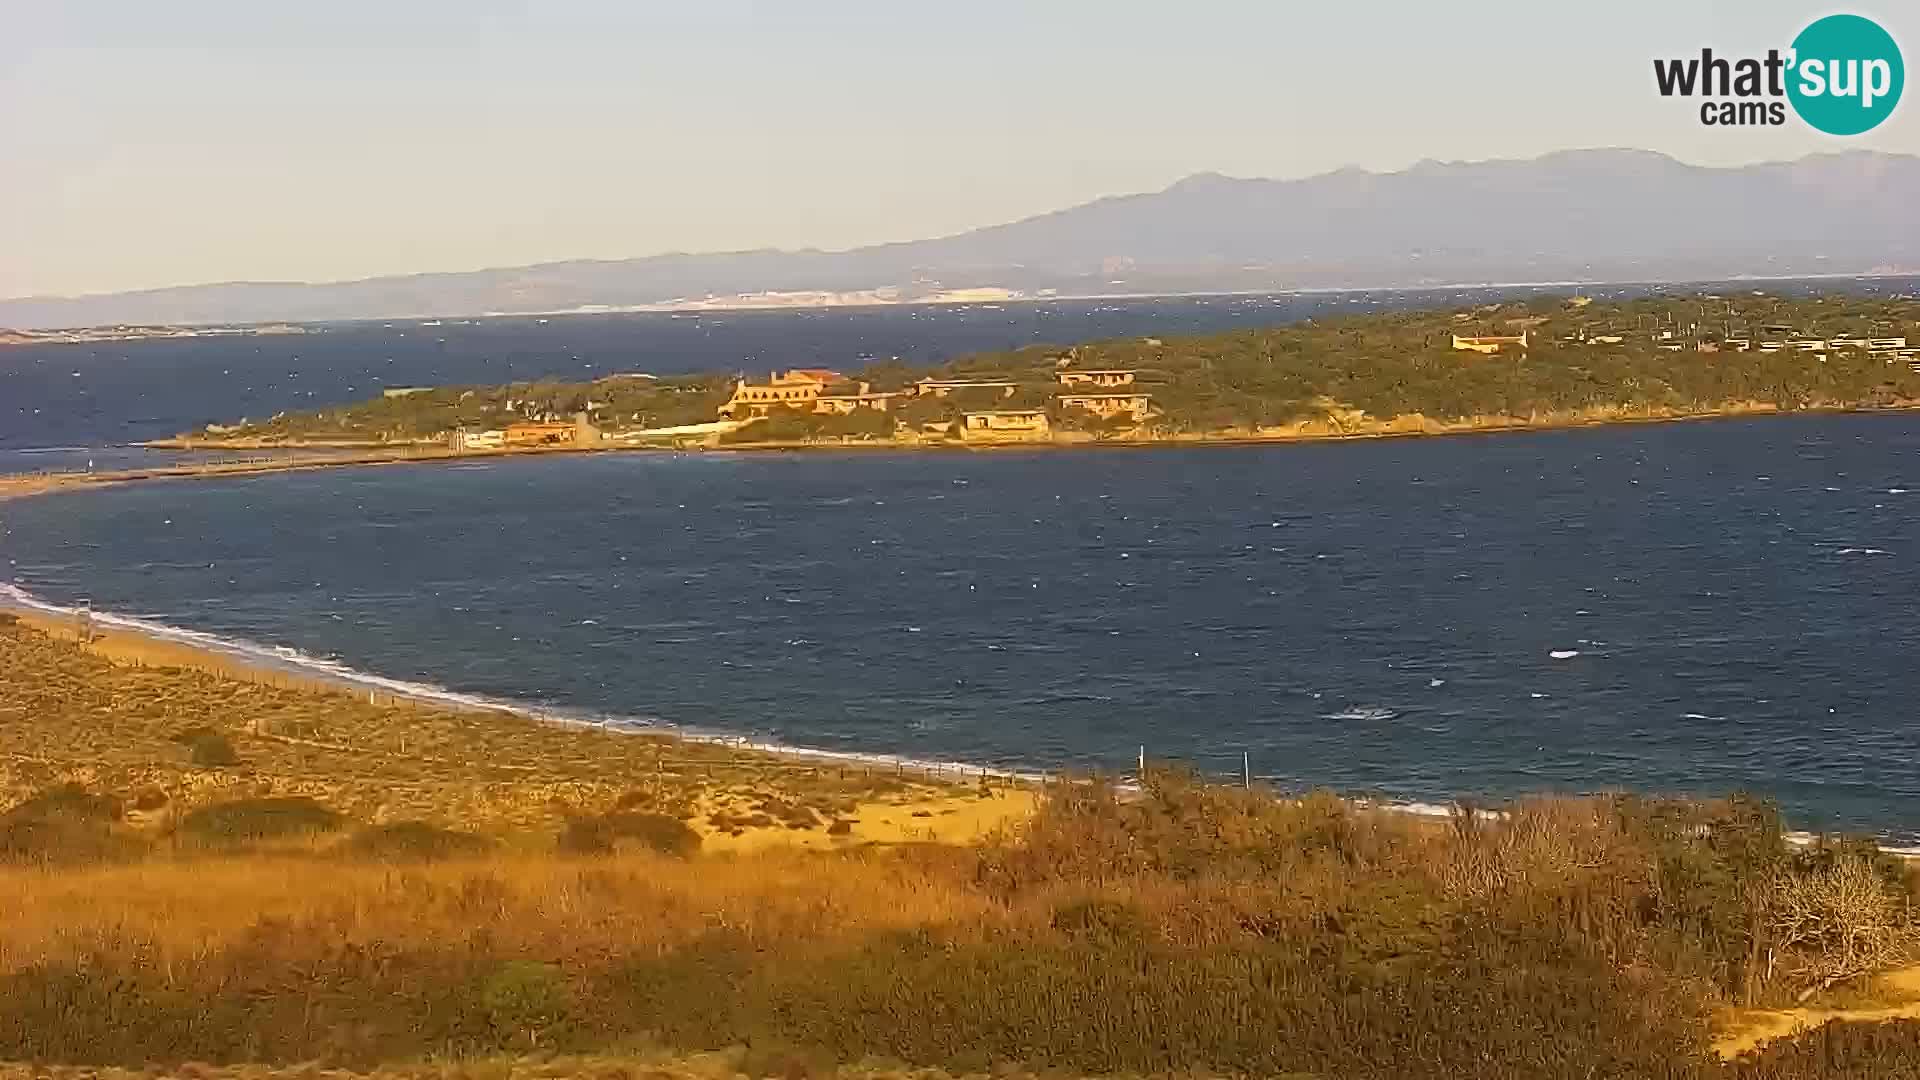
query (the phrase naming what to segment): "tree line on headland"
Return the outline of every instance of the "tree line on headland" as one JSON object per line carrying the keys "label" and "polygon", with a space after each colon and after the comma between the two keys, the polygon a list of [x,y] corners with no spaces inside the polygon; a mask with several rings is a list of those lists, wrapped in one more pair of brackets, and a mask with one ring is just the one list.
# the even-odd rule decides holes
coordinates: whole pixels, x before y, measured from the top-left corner
{"label": "tree line on headland", "polygon": [[[1039,409],[1050,415],[1052,430],[1086,437],[1138,440],[1302,434],[1355,434],[1811,409],[1905,407],[1920,401],[1920,300],[1847,297],[1787,298],[1757,294],[1660,296],[1616,303],[1554,296],[1460,310],[1382,312],[1194,337],[1117,339],[1066,347],[1038,345],[918,367],[893,360],[869,363],[842,376],[876,394],[900,393],[885,406],[834,412],[776,406],[724,437],[732,443],[877,440],[936,441],[960,435],[958,419],[969,410]],[[614,433],[711,423],[734,390],[735,376],[621,376],[586,382],[541,380],[497,386],[432,387],[356,404],[214,429],[220,439],[426,441],[459,429],[580,415]],[[1150,396],[1145,415],[1101,415],[1060,404],[1062,370],[1114,369],[1133,373],[1127,390]],[[1012,387],[913,395],[918,379],[1007,381]],[[1460,339],[1508,338],[1482,352]]]}

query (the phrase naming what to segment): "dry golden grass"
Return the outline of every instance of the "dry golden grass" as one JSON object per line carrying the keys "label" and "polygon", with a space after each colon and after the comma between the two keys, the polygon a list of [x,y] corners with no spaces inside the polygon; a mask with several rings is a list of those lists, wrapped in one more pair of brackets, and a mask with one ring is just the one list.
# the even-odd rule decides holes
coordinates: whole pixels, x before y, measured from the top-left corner
{"label": "dry golden grass", "polygon": [[99,949],[135,941],[152,963],[185,971],[242,942],[257,942],[264,926],[283,929],[287,949],[304,949],[323,938],[329,950],[371,943],[398,949],[444,946],[452,939],[483,936],[503,955],[535,956],[550,962],[586,962],[609,954],[664,951],[717,928],[775,940],[831,943],[853,935],[911,927],[990,923],[1006,917],[988,898],[883,854],[851,853],[823,866],[820,856],[772,850],[749,860],[689,860],[639,853],[587,860],[516,854],[406,868],[285,856],[218,857],[64,869],[0,868],[0,973],[82,960]]}

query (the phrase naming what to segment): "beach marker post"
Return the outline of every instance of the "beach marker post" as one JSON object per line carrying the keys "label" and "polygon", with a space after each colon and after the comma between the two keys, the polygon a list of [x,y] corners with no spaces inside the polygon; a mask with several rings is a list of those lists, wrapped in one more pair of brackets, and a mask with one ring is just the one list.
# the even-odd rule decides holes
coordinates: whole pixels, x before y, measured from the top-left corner
{"label": "beach marker post", "polygon": [[1249,791],[1251,787],[1250,762],[1250,752],[1243,750],[1243,787]]}

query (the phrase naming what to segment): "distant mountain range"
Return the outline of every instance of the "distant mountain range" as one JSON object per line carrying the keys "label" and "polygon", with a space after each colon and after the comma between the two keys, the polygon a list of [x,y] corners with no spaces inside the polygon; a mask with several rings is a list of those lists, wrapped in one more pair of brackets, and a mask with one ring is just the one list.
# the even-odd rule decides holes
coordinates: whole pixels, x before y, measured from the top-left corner
{"label": "distant mountain range", "polygon": [[1610,149],[1557,152],[1533,159],[1457,163],[1426,161],[1392,174],[1345,169],[1295,181],[1194,175],[1158,192],[1116,197],[953,236],[834,252],[769,250],[559,262],[479,271],[391,276],[344,282],[232,282],[90,296],[0,299],[0,327],[61,327],[140,323],[193,324],[480,315],[663,306],[765,306],[970,299],[994,296],[1083,295],[1417,286],[1499,282],[1683,280],[1920,271],[1920,157],[1855,151],[1732,168],[1698,167],[1655,152]]}

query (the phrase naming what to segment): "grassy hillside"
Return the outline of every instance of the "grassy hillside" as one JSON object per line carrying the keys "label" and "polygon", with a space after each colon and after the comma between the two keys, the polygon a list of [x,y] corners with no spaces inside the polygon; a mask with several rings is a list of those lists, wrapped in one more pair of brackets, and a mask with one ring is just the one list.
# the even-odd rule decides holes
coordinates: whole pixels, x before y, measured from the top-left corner
{"label": "grassy hillside", "polygon": [[[879,1074],[931,1068],[954,1074],[1213,1074],[1425,1078],[1894,1076],[1920,1049],[1915,1025],[1844,1025],[1726,1066],[1708,1052],[1717,1012],[1735,1004],[1790,1006],[1801,994],[1871,996],[1874,972],[1911,959],[1915,884],[1905,865],[1858,844],[1792,849],[1771,806],[1752,800],[1538,799],[1436,822],[1320,796],[1290,797],[1206,785],[1177,769],[1155,769],[1139,794],[1095,782],[1054,786],[1031,818],[970,845],[863,842],[725,850],[729,835],[818,836],[891,805],[928,815],[997,793],[908,784],[660,740],[399,707],[185,671],[133,669],[18,625],[0,627],[0,717],[9,793],[0,797],[0,1059],[74,1066],[322,1063],[391,1075],[551,1075],[547,1054],[604,1076]],[[712,823],[716,790],[757,797],[761,824]]]}

